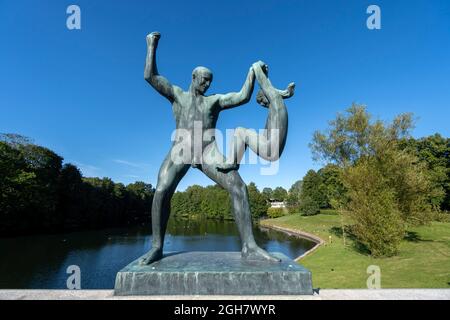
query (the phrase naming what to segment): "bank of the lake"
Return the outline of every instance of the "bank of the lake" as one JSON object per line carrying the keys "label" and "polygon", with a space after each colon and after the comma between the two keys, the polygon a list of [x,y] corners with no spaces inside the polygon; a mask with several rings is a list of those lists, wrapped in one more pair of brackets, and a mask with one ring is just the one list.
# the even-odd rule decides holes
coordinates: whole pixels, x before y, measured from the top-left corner
{"label": "bank of the lake", "polygon": [[332,231],[339,229],[341,225],[340,216],[330,210],[314,216],[303,216],[296,214],[261,221],[261,226],[273,226],[312,234],[322,239],[324,243],[311,253],[304,256],[299,262],[311,271],[313,276],[313,285],[317,288],[367,288],[367,268],[372,265],[380,266],[381,272],[381,288],[450,288],[450,223],[434,222],[427,226],[414,227],[408,230],[410,237],[402,241],[398,256],[388,258],[373,258],[356,250],[353,241],[347,238],[345,247],[342,238]]}

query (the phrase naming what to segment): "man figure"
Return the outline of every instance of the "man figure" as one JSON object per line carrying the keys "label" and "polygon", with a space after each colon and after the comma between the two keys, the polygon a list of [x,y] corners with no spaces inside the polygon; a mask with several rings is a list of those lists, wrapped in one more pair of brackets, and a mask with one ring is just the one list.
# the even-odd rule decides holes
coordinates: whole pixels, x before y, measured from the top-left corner
{"label": "man figure", "polygon": [[[220,111],[247,103],[250,99],[254,87],[255,75],[251,67],[245,83],[240,92],[207,96],[204,95],[209,87],[213,78],[211,71],[204,67],[196,67],[192,74],[192,82],[187,92],[172,84],[165,78],[158,74],[156,63],[156,50],[161,33],[153,32],[147,36],[147,45],[148,49],[144,74],[144,78],[153,88],[170,101],[176,121],[176,134],[175,141],[169,153],[166,157],[160,169],[152,207],[152,249],[141,259],[141,264],[149,264],[162,258],[164,238],[170,213],[170,202],[173,194],[179,182],[191,166],[200,170],[230,193],[235,220],[237,224],[242,244],[242,257],[250,259],[262,258],[272,261],[279,261],[257,246],[253,236],[251,215],[247,189],[245,184],[236,170],[220,171],[217,167],[218,162],[225,161],[218,151],[214,137],[209,141],[204,142],[201,138],[201,150],[188,153],[188,159],[184,153],[182,162],[174,150],[175,142],[184,141],[189,147],[193,145],[194,132],[199,126],[202,134],[215,128],[218,117]],[[203,161],[204,156],[214,160],[212,161]]]}

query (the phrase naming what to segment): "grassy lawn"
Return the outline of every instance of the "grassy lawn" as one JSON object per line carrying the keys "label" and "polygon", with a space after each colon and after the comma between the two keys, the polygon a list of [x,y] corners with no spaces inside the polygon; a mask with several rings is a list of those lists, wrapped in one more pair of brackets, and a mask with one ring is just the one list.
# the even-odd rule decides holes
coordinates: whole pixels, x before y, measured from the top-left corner
{"label": "grassy lawn", "polygon": [[[312,272],[314,288],[367,288],[366,282],[369,275],[366,272],[368,266],[373,265],[379,266],[381,270],[381,288],[450,288],[450,223],[434,222],[428,226],[422,226],[408,230],[411,236],[401,243],[399,254],[395,257],[374,259],[367,255],[358,252],[354,247],[354,242],[346,238],[346,246],[343,245],[343,239],[331,231],[333,227],[340,227],[340,217],[332,211],[325,211],[318,215],[306,217],[295,214],[275,219],[264,220],[262,224],[284,227],[312,233],[322,238],[327,243],[319,247],[316,251],[298,261]],[[328,242],[331,235],[332,243]]]}

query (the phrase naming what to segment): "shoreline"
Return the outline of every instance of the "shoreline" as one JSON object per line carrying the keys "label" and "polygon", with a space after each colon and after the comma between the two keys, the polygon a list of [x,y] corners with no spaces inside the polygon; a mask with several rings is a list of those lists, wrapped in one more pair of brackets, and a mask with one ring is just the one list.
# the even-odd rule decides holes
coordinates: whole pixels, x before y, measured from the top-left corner
{"label": "shoreline", "polygon": [[301,259],[315,251],[321,246],[327,243],[323,239],[313,234],[302,231],[274,225],[270,224],[265,220],[259,221],[259,227],[269,229],[282,232],[288,235],[305,239],[310,240],[316,244],[309,250],[308,250],[298,257],[292,260],[297,262]]}

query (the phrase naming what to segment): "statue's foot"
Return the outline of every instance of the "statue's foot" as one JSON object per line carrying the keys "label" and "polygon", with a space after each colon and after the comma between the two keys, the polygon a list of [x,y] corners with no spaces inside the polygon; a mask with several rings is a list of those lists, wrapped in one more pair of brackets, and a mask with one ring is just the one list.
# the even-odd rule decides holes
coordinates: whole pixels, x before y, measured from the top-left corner
{"label": "statue's foot", "polygon": [[148,265],[152,263],[161,259],[162,259],[163,255],[162,253],[162,249],[156,248],[152,248],[149,252],[144,255],[144,256],[139,262],[140,265]]}
{"label": "statue's foot", "polygon": [[271,262],[281,262],[281,260],[269,254],[268,252],[257,246],[251,247],[244,246],[241,253],[243,258],[249,260],[267,260]]}
{"label": "statue's foot", "polygon": [[293,82],[289,84],[287,88],[288,93],[289,91],[289,96],[293,96],[295,91],[295,83]]}
{"label": "statue's foot", "polygon": [[231,171],[240,169],[239,168],[239,164],[222,164],[224,165],[216,166],[217,170],[225,173]]}

